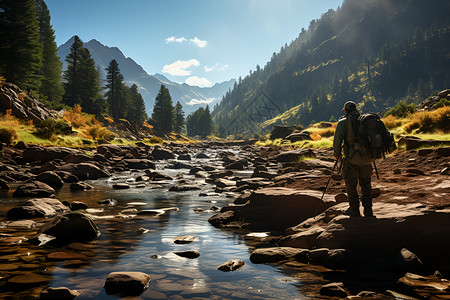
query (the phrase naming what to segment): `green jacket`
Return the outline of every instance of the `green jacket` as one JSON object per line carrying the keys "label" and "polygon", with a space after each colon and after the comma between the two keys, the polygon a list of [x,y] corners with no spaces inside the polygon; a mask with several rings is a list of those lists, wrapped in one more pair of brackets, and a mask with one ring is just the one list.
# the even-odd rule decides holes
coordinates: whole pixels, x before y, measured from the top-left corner
{"label": "green jacket", "polygon": [[[351,145],[352,143],[351,139],[355,140],[355,136],[352,129],[350,132],[350,135],[353,135],[353,137],[348,138],[349,134],[348,121],[348,116],[346,115],[339,119],[338,123],[336,127],[333,142],[333,146],[334,156],[338,156],[342,155],[342,147],[344,151],[344,157],[348,158],[352,156],[354,150],[349,148],[349,141]],[[351,114],[356,114],[357,117],[359,114],[358,112],[354,112]]]}

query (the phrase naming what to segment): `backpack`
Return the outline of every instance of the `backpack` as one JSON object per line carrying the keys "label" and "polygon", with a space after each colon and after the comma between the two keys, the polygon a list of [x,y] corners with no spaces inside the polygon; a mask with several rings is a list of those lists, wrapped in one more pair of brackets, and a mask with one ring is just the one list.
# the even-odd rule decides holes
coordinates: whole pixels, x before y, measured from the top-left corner
{"label": "backpack", "polygon": [[349,146],[354,150],[353,153],[349,159],[350,163],[358,165],[369,165],[377,159],[382,157],[385,158],[385,153],[390,153],[396,149],[396,146],[393,133],[388,131],[378,115],[373,113],[361,114],[354,114],[352,113],[348,115],[348,127],[349,132],[348,137],[353,135],[353,140],[349,140]]}

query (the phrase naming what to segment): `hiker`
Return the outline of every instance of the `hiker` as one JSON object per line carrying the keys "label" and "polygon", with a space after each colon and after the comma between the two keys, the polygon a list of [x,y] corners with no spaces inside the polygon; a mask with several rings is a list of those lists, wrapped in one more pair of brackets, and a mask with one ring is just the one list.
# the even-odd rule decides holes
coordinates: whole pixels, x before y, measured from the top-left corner
{"label": "hiker", "polygon": [[343,145],[343,167],[342,172],[349,201],[349,209],[347,210],[347,214],[353,217],[361,216],[360,211],[360,203],[357,189],[358,181],[360,185],[362,194],[361,199],[364,215],[366,217],[373,217],[372,204],[372,193],[371,182],[372,168],[371,164],[358,164],[350,163],[350,159],[354,156],[355,148],[354,146],[356,137],[352,120],[356,120],[360,114],[356,107],[356,103],[352,101],[345,102],[344,108],[343,108],[345,115],[339,119],[334,136],[333,145],[334,155],[337,161],[342,158],[342,143]]}

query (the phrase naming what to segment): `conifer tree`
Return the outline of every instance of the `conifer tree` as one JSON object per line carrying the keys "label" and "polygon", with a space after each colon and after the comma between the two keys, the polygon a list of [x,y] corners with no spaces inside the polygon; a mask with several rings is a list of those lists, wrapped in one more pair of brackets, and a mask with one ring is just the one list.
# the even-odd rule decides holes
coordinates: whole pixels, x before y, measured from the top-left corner
{"label": "conifer tree", "polygon": [[43,47],[43,61],[40,73],[42,76],[42,82],[38,93],[43,97],[43,100],[51,105],[56,106],[61,103],[62,97],[64,90],[61,83],[62,64],[60,59],[57,54],[57,46],[55,40],[55,33],[51,25],[50,20],[51,20],[49,11],[46,4],[43,0],[36,0],[36,11],[39,28],[40,41]]}
{"label": "conifer tree", "polygon": [[140,125],[147,117],[145,110],[145,104],[143,98],[139,92],[138,93],[138,88],[136,84],[133,84],[130,90],[130,103],[127,117],[130,122]]}
{"label": "conifer tree", "polygon": [[155,104],[152,115],[152,119],[157,127],[160,129],[163,134],[168,133],[173,130],[174,118],[174,111],[172,99],[170,95],[169,90],[162,84],[160,90],[155,100]]}
{"label": "conifer tree", "polygon": [[186,124],[187,132],[189,136],[193,136],[198,135],[204,138],[211,134],[213,129],[213,123],[209,108],[209,105],[205,108],[200,108],[186,118]]}
{"label": "conifer tree", "polygon": [[81,103],[81,97],[80,92],[82,79],[81,78],[82,75],[80,71],[81,49],[84,49],[83,44],[78,36],[74,36],[74,41],[70,48],[70,52],[66,58],[67,65],[67,69],[64,73],[64,88],[65,92],[63,98],[64,103],[70,106]]}
{"label": "conifer tree", "polygon": [[176,133],[182,133],[184,132],[185,124],[186,123],[185,120],[183,108],[179,101],[178,101],[176,105],[175,106],[175,120],[174,129]]}
{"label": "conifer tree", "polygon": [[109,105],[110,111],[115,121],[126,117],[127,107],[127,94],[125,85],[123,83],[123,76],[120,71],[117,61],[113,59],[106,70],[107,71],[106,80],[107,83],[105,88],[108,89],[106,96]]}
{"label": "conifer tree", "polygon": [[38,90],[40,86],[40,78],[39,73],[42,63],[42,46],[39,40],[39,36],[38,23],[34,4],[34,0],[10,0],[8,1],[2,1],[0,7],[2,11],[0,14],[0,71],[1,75],[11,82],[16,84],[23,89]]}

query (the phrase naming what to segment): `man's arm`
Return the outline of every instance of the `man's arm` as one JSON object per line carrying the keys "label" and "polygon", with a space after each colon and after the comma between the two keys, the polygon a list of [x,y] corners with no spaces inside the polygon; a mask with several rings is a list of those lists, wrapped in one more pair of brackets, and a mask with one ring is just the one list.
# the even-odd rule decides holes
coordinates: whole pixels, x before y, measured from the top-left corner
{"label": "man's arm", "polygon": [[345,125],[345,120],[340,120],[337,125],[335,131],[333,142],[333,146],[334,156],[338,159],[341,157],[342,153],[342,144],[345,139],[346,134]]}

